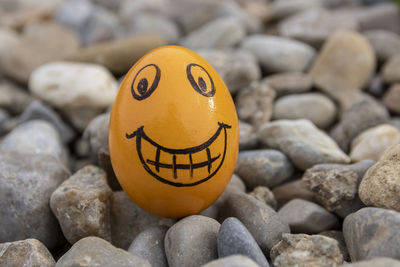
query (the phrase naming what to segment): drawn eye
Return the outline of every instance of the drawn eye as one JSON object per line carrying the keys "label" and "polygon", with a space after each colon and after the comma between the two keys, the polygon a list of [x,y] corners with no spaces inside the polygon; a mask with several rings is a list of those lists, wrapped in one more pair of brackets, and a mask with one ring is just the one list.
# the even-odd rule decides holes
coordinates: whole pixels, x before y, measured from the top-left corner
{"label": "drawn eye", "polygon": [[188,65],[186,69],[187,77],[190,83],[195,90],[202,95],[207,97],[211,97],[214,96],[215,92],[214,84],[212,79],[208,72],[201,66],[193,63]]}
{"label": "drawn eye", "polygon": [[131,88],[131,92],[133,97],[137,100],[142,100],[150,96],[157,87],[161,76],[161,72],[159,67],[154,64],[148,64],[139,70],[135,76],[132,83]]}

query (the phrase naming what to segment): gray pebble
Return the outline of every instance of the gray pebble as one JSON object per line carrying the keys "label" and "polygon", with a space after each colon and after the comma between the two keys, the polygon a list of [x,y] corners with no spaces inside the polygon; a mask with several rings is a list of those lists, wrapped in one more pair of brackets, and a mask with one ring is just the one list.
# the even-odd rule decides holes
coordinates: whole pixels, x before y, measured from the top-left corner
{"label": "gray pebble", "polygon": [[233,193],[226,200],[220,210],[220,221],[221,221],[229,217],[235,217],[241,221],[256,240],[261,249],[265,252],[269,251],[281,239],[282,233],[286,233],[290,232],[289,226],[282,219],[274,210],[264,203],[249,195]]}
{"label": "gray pebble", "polygon": [[352,263],[343,265],[342,267],[372,267],[370,266],[379,267],[399,267],[400,265],[400,260],[396,260],[391,258],[385,257],[377,257],[372,259],[363,261],[359,261]]}
{"label": "gray pebble", "polygon": [[216,220],[200,215],[192,215],[181,220],[172,226],[167,232],[165,238],[165,252],[167,257],[168,263],[170,267],[185,266],[201,266],[201,265],[218,258],[217,249],[217,236],[220,226],[220,225]]}
{"label": "gray pebble", "polygon": [[386,83],[396,83],[400,82],[400,72],[399,68],[400,64],[400,54],[395,54],[397,55],[394,55],[390,58],[387,61],[382,67],[382,71],[381,71],[383,79]]}
{"label": "gray pebble", "polygon": [[390,258],[400,259],[400,255],[399,251],[400,245],[400,233],[399,229],[400,223],[400,213],[392,210],[368,207],[360,210],[346,217],[343,223],[343,233],[350,256],[352,261],[357,261],[375,258],[376,257],[392,257]]}
{"label": "gray pebble", "polygon": [[89,122],[88,126],[84,130],[82,137],[83,142],[85,142],[89,149],[90,157],[93,159],[98,160],[99,152],[103,149],[108,152],[108,132],[110,116],[110,113],[104,113],[97,116]]}
{"label": "gray pebble", "polygon": [[241,177],[245,183],[247,188],[250,190],[258,186],[274,187],[289,179],[293,173],[294,169],[291,163],[285,155],[278,150],[266,149],[260,150],[240,151],[238,158],[235,173]]}
{"label": "gray pebble", "polygon": [[255,148],[257,146],[258,142],[258,138],[253,126],[250,124],[239,120],[239,150],[243,150]]}
{"label": "gray pebble", "polygon": [[260,248],[256,242],[253,237],[243,224],[236,218],[231,217],[226,219],[225,219],[220,228],[217,239],[218,251],[218,256],[221,258],[229,256],[238,254],[246,256],[253,260],[261,267],[269,267],[268,262]]}
{"label": "gray pebble", "polygon": [[0,80],[0,107],[5,109],[12,114],[19,114],[23,112],[29,105],[33,100],[33,98],[27,91],[20,87],[18,85],[6,80]]}
{"label": "gray pebble", "polygon": [[63,255],[57,262],[56,267],[68,267],[72,266],[76,267],[93,266],[114,266],[127,267],[131,266],[146,267],[151,267],[149,262],[134,255],[124,250],[115,247],[108,242],[98,237],[86,237],[75,243],[68,252]]}
{"label": "gray pebble", "polygon": [[203,267],[259,267],[259,265],[249,258],[242,255],[233,255],[226,257],[217,259],[210,262],[202,266]]}
{"label": "gray pebble", "polygon": [[313,202],[317,202],[316,201],[314,194],[311,190],[307,184],[307,183],[300,179],[298,179],[281,185],[273,189],[273,193],[277,201],[278,205],[278,207],[281,207],[288,202],[293,199],[299,198]]}
{"label": "gray pebble", "polygon": [[329,230],[338,226],[338,221],[335,215],[334,215],[315,203],[300,199],[294,199],[287,203],[280,209],[278,213],[285,222],[288,223],[292,233],[300,233],[313,234],[318,233],[325,230]]}
{"label": "gray pebble", "polygon": [[301,72],[288,72],[284,73],[269,75],[261,81],[266,83],[274,89],[278,97],[289,94],[294,94],[303,93],[311,90],[312,85],[312,81],[309,76]]}
{"label": "gray pebble", "polygon": [[50,200],[50,205],[52,210],[59,222],[64,235],[68,241],[72,244],[85,237],[90,236],[95,236],[111,241],[110,210],[110,197],[112,192],[107,183],[105,171],[97,167],[89,165],[83,168],[74,174],[61,184],[52,194]]}
{"label": "gray pebble", "polygon": [[168,227],[164,226],[154,226],[148,228],[140,233],[136,237],[132,242],[128,249],[128,253],[129,252],[133,254],[148,261],[153,267],[168,267],[167,261],[164,248],[164,240]]}
{"label": "gray pebble", "polygon": [[29,238],[33,238],[37,239],[43,243],[50,249],[56,247],[62,239],[62,234],[56,218],[51,212],[49,203],[51,194],[70,174],[61,163],[52,156],[43,154],[25,154],[14,151],[2,151],[0,154],[0,219],[0,242],[7,242]]}
{"label": "gray pebble", "polygon": [[368,40],[372,46],[378,59],[383,62],[384,62],[396,54],[400,52],[400,36],[397,34],[390,31],[379,29],[374,30],[370,30],[363,33]]}
{"label": "gray pebble", "polygon": [[271,207],[275,210],[277,209],[277,201],[273,193],[268,187],[262,186],[256,186],[249,194],[259,200],[263,202]]}

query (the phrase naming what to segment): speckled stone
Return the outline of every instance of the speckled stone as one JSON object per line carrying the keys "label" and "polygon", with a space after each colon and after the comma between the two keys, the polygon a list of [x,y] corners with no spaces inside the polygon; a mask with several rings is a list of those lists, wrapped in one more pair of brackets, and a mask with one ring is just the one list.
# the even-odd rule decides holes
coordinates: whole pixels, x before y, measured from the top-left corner
{"label": "speckled stone", "polygon": [[263,202],[271,207],[275,210],[277,209],[277,201],[273,193],[268,187],[262,186],[256,186],[249,194],[259,200]]}

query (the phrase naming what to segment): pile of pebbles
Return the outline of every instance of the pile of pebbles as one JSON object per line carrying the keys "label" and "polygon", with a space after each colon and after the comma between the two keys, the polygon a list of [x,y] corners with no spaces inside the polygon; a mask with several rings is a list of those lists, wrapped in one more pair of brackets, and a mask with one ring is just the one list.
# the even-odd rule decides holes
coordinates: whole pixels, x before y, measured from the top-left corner
{"label": "pile of pebbles", "polygon": [[[0,266],[248,266],[400,266],[400,8],[394,1],[362,0],[115,0],[46,0],[40,1],[16,0],[0,2]],[[212,64],[224,79],[234,99],[240,121],[240,150],[235,172],[225,191],[215,203],[202,213],[177,220],[157,217],[142,210],[121,190],[111,166],[107,138],[109,113],[121,79],[136,60],[152,49],[167,44],[183,45],[197,52]]]}

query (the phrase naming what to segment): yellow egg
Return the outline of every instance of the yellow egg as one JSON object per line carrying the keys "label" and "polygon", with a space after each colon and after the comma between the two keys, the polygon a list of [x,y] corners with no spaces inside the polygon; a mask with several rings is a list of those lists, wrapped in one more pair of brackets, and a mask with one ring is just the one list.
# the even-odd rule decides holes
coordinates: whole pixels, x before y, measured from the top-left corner
{"label": "yellow egg", "polygon": [[223,191],[233,174],[238,152],[238,121],[235,107],[230,94],[222,79],[210,64],[194,52],[185,48],[176,46],[167,46],[153,50],[140,59],[128,72],[121,85],[112,109],[109,132],[109,143],[112,166],[122,187],[134,202],[147,211],[159,216],[177,218],[201,212],[213,203]]}

